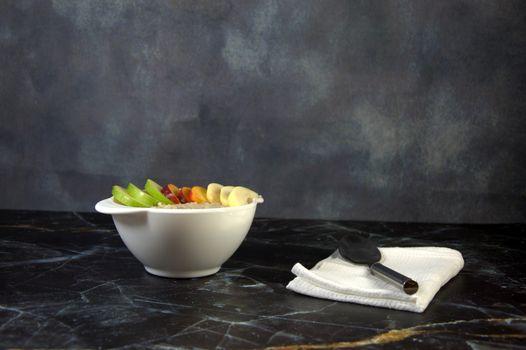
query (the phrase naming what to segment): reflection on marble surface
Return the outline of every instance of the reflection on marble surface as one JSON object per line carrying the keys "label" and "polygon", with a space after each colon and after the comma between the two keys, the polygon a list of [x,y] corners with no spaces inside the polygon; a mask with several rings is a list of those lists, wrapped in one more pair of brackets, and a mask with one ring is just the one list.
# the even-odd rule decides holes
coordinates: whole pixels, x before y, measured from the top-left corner
{"label": "reflection on marble surface", "polygon": [[[243,245],[216,275],[197,279],[179,280],[160,278],[147,274],[122,243],[109,217],[95,214],[7,211],[0,211],[0,348],[28,348],[41,347],[66,348],[240,348],[306,349],[359,348],[365,346],[397,348],[512,349],[526,348],[526,275],[523,268],[525,225],[452,225],[256,219]],[[332,252],[343,235],[349,232],[368,234],[381,246],[421,246],[436,245],[454,248],[462,252],[466,265],[459,275],[442,288],[426,311],[421,314],[316,299],[286,291],[285,286],[293,277],[289,270],[296,261],[309,267]]]}

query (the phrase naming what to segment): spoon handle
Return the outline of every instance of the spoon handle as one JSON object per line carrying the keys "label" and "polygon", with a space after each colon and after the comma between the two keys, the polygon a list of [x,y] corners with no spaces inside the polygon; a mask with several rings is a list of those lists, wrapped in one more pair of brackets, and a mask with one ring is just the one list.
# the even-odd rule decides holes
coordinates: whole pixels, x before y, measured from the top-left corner
{"label": "spoon handle", "polygon": [[377,275],[391,282],[396,284],[402,288],[406,294],[412,295],[418,291],[418,283],[410,278],[399,273],[379,263],[375,263],[369,266],[373,274]]}

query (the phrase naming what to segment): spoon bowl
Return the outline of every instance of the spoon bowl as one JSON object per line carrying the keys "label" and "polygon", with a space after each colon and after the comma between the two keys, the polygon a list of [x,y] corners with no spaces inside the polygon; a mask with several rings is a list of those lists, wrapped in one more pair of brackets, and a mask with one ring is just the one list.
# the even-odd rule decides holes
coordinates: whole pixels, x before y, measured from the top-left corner
{"label": "spoon bowl", "polygon": [[380,263],[382,256],[380,250],[372,242],[357,235],[346,235],[340,240],[338,249],[341,256],[346,259],[354,263],[368,265],[372,273],[398,286],[407,294],[411,295],[416,293],[419,287],[417,282],[412,279],[397,272]]}

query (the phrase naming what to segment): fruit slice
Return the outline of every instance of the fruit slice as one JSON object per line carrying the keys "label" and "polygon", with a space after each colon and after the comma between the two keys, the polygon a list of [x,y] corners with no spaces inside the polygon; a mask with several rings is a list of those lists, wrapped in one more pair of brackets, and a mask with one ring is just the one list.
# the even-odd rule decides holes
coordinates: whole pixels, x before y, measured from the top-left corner
{"label": "fruit slice", "polygon": [[175,193],[176,196],[180,202],[181,203],[183,204],[187,202],[187,201],[184,195],[183,196],[182,188],[179,188],[177,192],[178,193]]}
{"label": "fruit slice", "polygon": [[161,190],[161,194],[162,193],[174,204],[179,204],[182,202],[181,201],[178,197],[179,192],[179,188],[175,185],[170,183],[170,184],[165,185]]}
{"label": "fruit slice", "polygon": [[131,196],[129,194],[123,187],[116,185],[112,187],[112,193],[114,200],[121,204],[128,206],[135,207],[148,207],[151,206],[147,203],[142,203],[142,202],[135,199]]}
{"label": "fruit slice", "polygon": [[162,187],[154,181],[150,179],[148,179],[145,184],[144,188],[147,193],[158,201],[164,204],[172,204],[172,202],[162,193],[161,192]]}
{"label": "fruit slice", "polygon": [[174,204],[179,204],[181,203],[178,197],[177,198],[177,194],[171,192],[167,194],[166,193],[166,198],[167,198]]}
{"label": "fruit slice", "polygon": [[[192,202],[191,193],[191,188],[189,187],[184,187],[180,188],[178,196],[181,201],[181,203],[183,203]],[[184,202],[183,201],[184,199]]]}
{"label": "fruit slice", "polygon": [[161,191],[165,196],[169,194],[170,193],[177,194],[179,190],[177,186],[171,183],[166,185],[161,189]]}
{"label": "fruit slice", "polygon": [[141,202],[143,203],[147,203],[150,205],[148,206],[153,206],[157,205],[158,201],[154,198],[131,183],[129,183],[127,189],[128,194],[136,200]]}
{"label": "fruit slice", "polygon": [[228,206],[238,206],[247,204],[252,202],[253,200],[258,198],[259,196],[257,193],[245,187],[237,186],[230,193],[228,197]]}
{"label": "fruit slice", "polygon": [[228,206],[228,197],[231,192],[234,188],[234,186],[223,186],[220,191],[220,201],[222,205],[227,206]]}
{"label": "fruit slice", "polygon": [[193,186],[191,189],[191,199],[193,202],[200,203],[206,203],[208,202],[207,197],[207,191],[204,187],[198,186]]}
{"label": "fruit slice", "polygon": [[206,194],[207,200],[211,203],[221,203],[220,196],[221,189],[223,185],[216,183],[210,183],[207,188]]}

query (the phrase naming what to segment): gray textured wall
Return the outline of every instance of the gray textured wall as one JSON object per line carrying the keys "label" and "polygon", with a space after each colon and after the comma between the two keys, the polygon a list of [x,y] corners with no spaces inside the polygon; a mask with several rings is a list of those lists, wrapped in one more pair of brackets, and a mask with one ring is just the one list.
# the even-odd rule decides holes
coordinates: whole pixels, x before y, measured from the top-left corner
{"label": "gray textured wall", "polygon": [[524,121],[526,72],[526,1],[153,1],[37,1],[0,1],[0,174],[1,208],[92,210],[95,202],[110,195],[111,184],[141,183],[148,177],[179,184],[206,184],[212,181],[250,186],[263,194],[267,202],[258,209],[258,216],[459,222],[526,221],[526,130]]}

